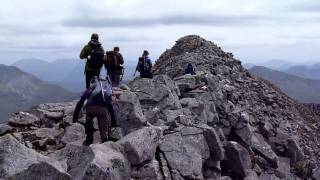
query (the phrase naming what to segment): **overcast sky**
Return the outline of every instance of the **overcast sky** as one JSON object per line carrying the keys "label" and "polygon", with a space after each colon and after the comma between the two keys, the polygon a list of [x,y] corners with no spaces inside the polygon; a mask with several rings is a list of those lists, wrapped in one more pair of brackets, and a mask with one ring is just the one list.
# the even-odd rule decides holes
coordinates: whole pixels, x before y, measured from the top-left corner
{"label": "overcast sky", "polygon": [[237,58],[245,62],[259,62],[274,59],[283,59],[303,63],[310,61],[320,61],[320,0],[288,0],[284,1],[276,0],[155,0],[48,0],[1,0],[0,13],[0,63],[10,63],[23,58],[38,58],[51,61],[60,58],[78,58],[79,51],[88,41],[92,32],[98,32],[105,49],[110,49],[114,46],[120,46],[122,52],[126,59],[135,60],[141,53],[142,49],[148,49],[153,59],[157,58],[166,48],[170,48],[179,37],[191,34],[197,34],[217,44],[227,51],[234,53]]}

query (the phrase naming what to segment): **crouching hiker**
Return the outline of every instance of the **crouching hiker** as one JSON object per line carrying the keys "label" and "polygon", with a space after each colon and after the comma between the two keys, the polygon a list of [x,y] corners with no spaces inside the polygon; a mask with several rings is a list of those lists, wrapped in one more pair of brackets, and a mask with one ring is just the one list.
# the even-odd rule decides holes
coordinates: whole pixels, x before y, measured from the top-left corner
{"label": "crouching hiker", "polygon": [[95,76],[90,82],[90,86],[82,95],[80,100],[77,104],[73,116],[73,121],[74,123],[78,121],[79,114],[83,106],[85,101],[88,100],[85,106],[86,110],[86,118],[85,127],[86,139],[82,144],[87,146],[93,143],[93,138],[94,133],[93,120],[96,117],[98,121],[98,125],[100,133],[101,141],[102,143],[110,140],[110,123],[115,125],[115,120],[114,111],[112,105],[112,91],[109,80],[105,80]]}

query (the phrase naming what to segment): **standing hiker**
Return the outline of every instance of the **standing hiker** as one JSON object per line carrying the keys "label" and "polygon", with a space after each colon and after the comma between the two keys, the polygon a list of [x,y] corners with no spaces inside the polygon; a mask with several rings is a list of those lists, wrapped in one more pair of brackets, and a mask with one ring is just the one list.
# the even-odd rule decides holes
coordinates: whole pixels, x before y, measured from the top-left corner
{"label": "standing hiker", "polygon": [[110,51],[106,52],[105,61],[105,67],[107,71],[109,77],[111,81],[113,87],[117,87],[120,83],[121,79],[121,76],[123,76],[124,69],[122,65],[124,64],[123,56],[122,55],[119,51],[120,51],[120,48],[118,47],[114,47],[113,51]]}
{"label": "standing hiker", "polygon": [[85,70],[86,82],[86,86],[87,90],[89,88],[91,79],[95,76],[99,76],[100,74],[101,69],[103,65],[104,50],[100,42],[99,41],[99,36],[96,32],[91,35],[91,39],[87,45],[85,45],[80,54],[80,59],[85,59],[86,61]]}
{"label": "standing hiker", "polygon": [[143,78],[152,78],[152,71],[151,73],[152,67],[152,63],[149,57],[148,58],[149,52],[146,50],[144,50],[142,55],[143,56],[139,58],[138,63],[136,68],[136,72],[137,70],[140,74],[140,77]]}
{"label": "standing hiker", "polygon": [[93,119],[96,117],[98,121],[98,125],[100,133],[101,141],[102,143],[111,140],[110,133],[111,126],[109,125],[115,124],[115,120],[114,111],[112,105],[112,90],[108,79],[106,80],[102,79],[97,76],[95,76],[91,81],[88,89],[82,94],[81,98],[78,102],[74,111],[73,118],[73,123],[78,122],[79,114],[83,106],[85,101],[88,100],[85,106],[86,110],[86,118],[85,127],[86,139],[82,144],[87,146],[93,143],[94,136],[94,132]]}

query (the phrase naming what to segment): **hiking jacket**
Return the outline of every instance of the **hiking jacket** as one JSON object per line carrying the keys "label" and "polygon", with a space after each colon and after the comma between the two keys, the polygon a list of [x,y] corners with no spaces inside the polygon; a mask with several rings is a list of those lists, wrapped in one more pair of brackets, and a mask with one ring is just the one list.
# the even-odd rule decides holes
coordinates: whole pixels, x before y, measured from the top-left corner
{"label": "hiking jacket", "polygon": [[[94,40],[89,41],[89,43],[83,47],[83,48],[80,53],[80,59],[87,59],[89,55],[92,50],[92,47],[99,46],[101,46],[103,50],[103,47],[102,47],[100,42],[96,40],[92,39]],[[97,69],[93,68],[88,65],[88,62],[86,62],[85,68],[85,72],[89,72],[87,71],[94,72],[100,72],[101,70],[101,68]]]}

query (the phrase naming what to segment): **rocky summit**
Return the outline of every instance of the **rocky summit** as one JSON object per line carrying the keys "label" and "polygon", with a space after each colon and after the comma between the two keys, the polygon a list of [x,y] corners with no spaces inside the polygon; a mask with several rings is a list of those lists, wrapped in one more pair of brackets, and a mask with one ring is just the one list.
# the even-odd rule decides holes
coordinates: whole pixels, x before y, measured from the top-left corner
{"label": "rocky summit", "polygon": [[[119,141],[100,144],[98,129],[95,134],[95,143],[88,147],[81,145],[85,137],[83,124],[85,112],[81,114],[80,123],[72,123],[72,116],[76,102],[48,104],[42,104],[26,112],[19,112],[12,115],[7,124],[0,124],[0,179],[101,179],[124,180],[130,179],[139,180],[200,180],[204,179],[215,180],[242,179],[246,180],[307,179],[320,179],[320,149],[319,118],[314,111],[290,98],[269,82],[254,78],[242,66],[240,61],[235,59],[231,53],[226,53],[217,45],[198,36],[193,35],[180,38],[173,47],[167,50],[160,56],[155,65],[153,79],[135,79],[115,90],[118,99],[113,103],[119,128],[112,128],[112,136]],[[197,75],[183,75],[187,63],[193,64],[197,71]]]}

